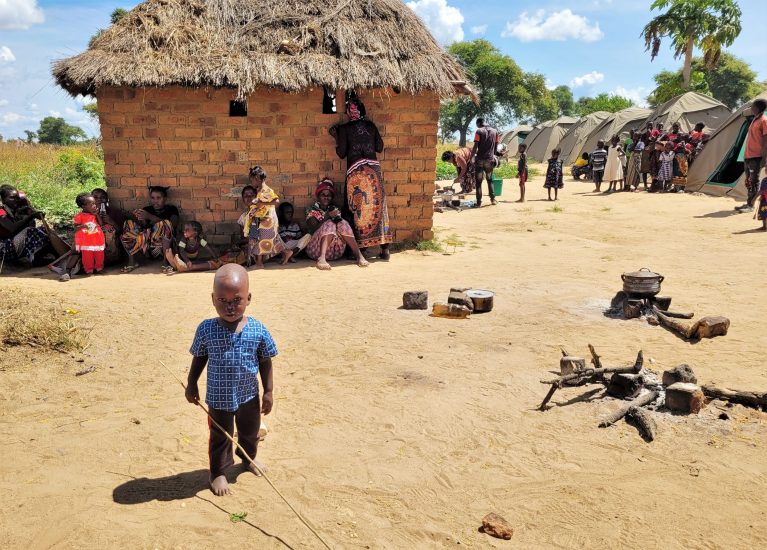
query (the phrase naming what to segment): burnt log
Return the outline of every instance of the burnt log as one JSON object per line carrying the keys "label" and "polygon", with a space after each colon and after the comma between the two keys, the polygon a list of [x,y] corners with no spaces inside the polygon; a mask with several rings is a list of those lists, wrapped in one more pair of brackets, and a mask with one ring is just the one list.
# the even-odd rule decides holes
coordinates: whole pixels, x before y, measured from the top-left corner
{"label": "burnt log", "polygon": [[721,316],[710,316],[701,318],[692,328],[692,336],[697,339],[708,338],[712,338],[718,336],[723,336],[727,334],[730,325],[730,321],[728,318]]}
{"label": "burnt log", "polygon": [[641,317],[642,312],[643,308],[643,303],[641,300],[627,299],[623,303],[622,310],[624,318],[628,320],[631,319],[635,319]]}
{"label": "burnt log", "polygon": [[643,386],[644,381],[642,376],[638,374],[628,373],[614,373],[611,377],[606,389],[607,393],[611,396],[616,398],[623,399],[633,397],[639,393]]}
{"label": "burnt log", "polygon": [[714,399],[720,399],[754,408],[760,408],[767,411],[767,392],[755,392],[734,390],[718,388],[710,385],[705,385],[700,388],[706,397]]}
{"label": "burnt log", "polygon": [[672,299],[671,297],[666,297],[654,296],[653,301],[657,306],[660,310],[667,311],[671,305]]}
{"label": "burnt log", "polygon": [[656,391],[651,391],[634,399],[622,406],[617,410],[606,417],[599,423],[599,427],[602,428],[610,426],[625,416],[632,407],[642,407],[651,403],[656,400],[660,392]]}
{"label": "burnt log", "polygon": [[668,317],[680,319],[691,319],[694,317],[694,313],[687,313],[673,312],[665,310],[664,309],[663,314],[667,317]]}
{"label": "burnt log", "polygon": [[679,322],[668,316],[656,306],[653,306],[653,310],[656,315],[660,325],[675,332],[686,339],[690,339],[692,329],[691,325]]}
{"label": "burnt log", "polygon": [[[560,375],[567,375],[580,372],[586,369],[586,364],[585,359],[572,356],[563,356],[560,360]],[[569,382],[565,385],[577,385],[578,382]]]}
{"label": "burnt log", "polygon": [[647,441],[650,442],[654,440],[657,429],[657,426],[654,420],[648,411],[640,407],[632,406],[628,410],[626,415],[627,419],[632,421],[639,431],[641,436]]}

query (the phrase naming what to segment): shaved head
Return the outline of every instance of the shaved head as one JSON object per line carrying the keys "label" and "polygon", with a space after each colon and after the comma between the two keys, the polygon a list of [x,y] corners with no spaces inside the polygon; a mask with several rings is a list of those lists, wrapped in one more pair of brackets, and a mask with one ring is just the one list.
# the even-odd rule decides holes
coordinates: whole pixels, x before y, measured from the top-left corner
{"label": "shaved head", "polygon": [[214,279],[214,292],[220,289],[240,290],[248,294],[249,288],[249,280],[247,272],[244,267],[238,264],[226,264],[217,270]]}

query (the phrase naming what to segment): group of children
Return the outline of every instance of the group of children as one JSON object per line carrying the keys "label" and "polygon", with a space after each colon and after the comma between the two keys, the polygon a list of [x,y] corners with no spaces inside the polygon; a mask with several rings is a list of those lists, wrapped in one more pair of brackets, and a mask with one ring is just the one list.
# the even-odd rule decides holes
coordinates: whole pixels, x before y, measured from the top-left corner
{"label": "group of children", "polygon": [[[704,131],[705,123],[697,123],[690,134],[681,133],[679,123],[674,123],[670,131],[664,132],[662,122],[655,125],[649,122],[644,133],[633,130],[622,143],[618,135],[613,136],[608,146],[602,139],[597,144],[597,148],[590,154],[584,153],[573,167],[573,174],[575,178],[591,173],[595,186],[595,192],[600,192],[603,181],[609,181],[607,192],[620,191],[638,191],[640,182],[644,184],[644,189],[650,192],[683,192],[690,164],[703,148],[707,137]],[[650,180],[648,189],[648,176]]]}
{"label": "group of children", "polygon": [[[563,188],[563,163],[559,156],[561,151],[558,147],[551,151],[551,155],[547,162],[547,170],[543,187],[547,189],[548,201],[558,201],[558,191]],[[528,176],[527,156],[526,152],[527,148],[526,144],[522,143],[518,147],[517,155],[518,159],[517,166],[517,179],[519,179],[520,197],[516,202],[521,203],[525,202],[525,193]],[[552,199],[552,190],[554,194]]]}

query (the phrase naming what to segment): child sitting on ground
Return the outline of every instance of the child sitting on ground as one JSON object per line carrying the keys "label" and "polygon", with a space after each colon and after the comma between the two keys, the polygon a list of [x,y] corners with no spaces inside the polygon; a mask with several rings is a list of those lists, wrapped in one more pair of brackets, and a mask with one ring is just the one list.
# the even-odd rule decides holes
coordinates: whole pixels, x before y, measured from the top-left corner
{"label": "child sitting on ground", "polygon": [[[198,326],[190,351],[193,356],[185,396],[191,404],[199,403],[198,381],[207,364],[206,402],[209,408],[209,416],[232,436],[236,424],[239,444],[247,456],[238,449],[237,453],[246,468],[258,476],[267,469],[256,460],[261,414],[268,415],[273,408],[273,387],[272,358],[277,355],[277,349],[270,333],[262,323],[254,318],[243,316],[251,300],[248,275],[242,266],[230,263],[220,268],[215,274],[212,297],[218,318],[207,319]],[[210,433],[208,448],[210,471],[210,486],[213,493],[221,497],[230,493],[225,471],[234,464],[231,442],[221,430],[209,421]],[[263,386],[263,394],[259,403],[258,378],[259,372]],[[257,463],[255,468],[248,458]]]}
{"label": "child sitting on ground", "polygon": [[[101,273],[104,267],[105,249],[105,237],[101,227],[101,222],[98,215],[99,208],[92,193],[81,193],[76,198],[76,204],[81,208],[81,212],[74,217],[75,230],[74,239],[74,248],[80,255],[83,269],[86,274]],[[61,275],[60,280],[64,281],[69,280],[69,268]]]}
{"label": "child sitting on ground", "polygon": [[585,152],[576,160],[572,168],[572,174],[574,179],[580,181],[580,176],[584,174],[588,180],[589,166],[589,154]]}
{"label": "child sitting on ground", "polygon": [[289,262],[296,263],[296,257],[308,244],[311,239],[311,235],[303,233],[299,224],[293,220],[294,208],[292,204],[288,202],[284,202],[279,204],[278,211],[279,228],[278,232],[287,249],[294,252],[289,258]]}
{"label": "child sitting on ground", "polygon": [[[170,265],[179,272],[194,271],[204,271],[221,267],[214,260],[219,255],[207,242],[203,234],[203,229],[201,223],[194,221],[190,221],[183,224],[182,237],[175,244],[175,250],[167,248],[165,254],[166,259]],[[201,261],[203,254],[210,261]]]}
{"label": "child sitting on ground", "polygon": [[558,190],[563,188],[563,167],[562,162],[559,158],[560,148],[556,148],[551,151],[551,157],[548,161],[547,171],[544,186],[547,190],[548,194],[548,200],[552,201],[551,190],[554,189],[554,201],[558,200]]}
{"label": "child sitting on ground", "polygon": [[597,149],[591,153],[592,173],[595,185],[595,192],[600,192],[607,158],[607,152],[605,148],[605,143],[603,140],[599,140],[597,144]]}
{"label": "child sitting on ground", "polygon": [[518,154],[517,177],[519,179],[520,193],[520,198],[517,202],[521,203],[525,202],[525,186],[528,175],[527,161],[526,150],[527,146],[523,143],[518,145]]}

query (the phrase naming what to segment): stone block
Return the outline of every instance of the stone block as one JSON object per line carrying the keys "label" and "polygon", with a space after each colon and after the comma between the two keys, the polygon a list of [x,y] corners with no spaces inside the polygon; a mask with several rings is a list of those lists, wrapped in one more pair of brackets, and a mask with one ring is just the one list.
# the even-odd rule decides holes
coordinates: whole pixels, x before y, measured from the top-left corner
{"label": "stone block", "polygon": [[428,291],[408,291],[403,294],[403,308],[409,310],[426,310],[428,307]]}
{"label": "stone block", "polygon": [[473,312],[474,308],[474,304],[472,300],[467,295],[465,292],[456,290],[451,290],[448,297],[448,304],[455,304],[465,306],[468,310]]}
{"label": "stone block", "polygon": [[697,379],[692,368],[685,364],[683,364],[663,372],[662,381],[663,385],[669,386],[679,382],[697,384]]}
{"label": "stone block", "polygon": [[696,414],[701,410],[705,403],[704,395],[701,389],[695,384],[689,383],[679,382],[666,387],[665,404],[668,409],[679,412]]}

